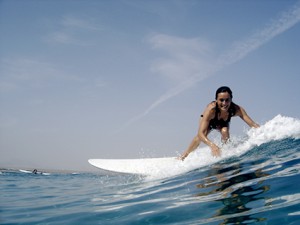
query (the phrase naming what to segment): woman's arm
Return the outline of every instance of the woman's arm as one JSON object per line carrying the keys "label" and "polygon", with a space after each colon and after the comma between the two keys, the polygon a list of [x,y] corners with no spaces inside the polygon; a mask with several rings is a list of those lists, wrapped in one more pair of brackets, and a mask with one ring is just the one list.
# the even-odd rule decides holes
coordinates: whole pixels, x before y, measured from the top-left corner
{"label": "woman's arm", "polygon": [[237,115],[244,121],[248,124],[248,126],[255,128],[258,128],[259,126],[258,124],[254,122],[246,112],[245,109],[240,106],[238,106],[237,109],[236,115]]}
{"label": "woman's arm", "polygon": [[208,135],[210,130],[209,126],[210,122],[210,120],[214,118],[215,114],[215,107],[216,107],[215,103],[210,103],[206,109],[203,114],[203,116],[200,122],[198,133],[198,136],[200,140],[211,148],[212,154],[214,156],[220,156],[221,154],[219,147],[210,140],[208,139]]}
{"label": "woman's arm", "polygon": [[214,117],[214,110],[215,104],[211,103],[206,107],[206,108],[204,112],[201,116],[199,123],[198,133],[197,134],[193,139],[189,146],[179,158],[179,159],[183,160],[193,151],[200,145],[201,141],[208,145],[212,150],[212,154],[215,156],[220,156],[220,151],[218,147],[206,137],[209,133],[209,124],[210,120]]}

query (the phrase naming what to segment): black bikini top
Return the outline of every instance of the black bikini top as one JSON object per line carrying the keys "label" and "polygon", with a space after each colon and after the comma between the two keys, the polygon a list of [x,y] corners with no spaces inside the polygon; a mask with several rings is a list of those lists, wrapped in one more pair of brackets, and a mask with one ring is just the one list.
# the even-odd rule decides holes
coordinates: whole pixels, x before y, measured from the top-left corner
{"label": "black bikini top", "polygon": [[[219,120],[218,117],[218,115],[220,112],[219,108],[217,107],[217,103],[216,101],[212,101],[215,102],[216,106],[215,107],[215,116],[212,120],[216,121],[216,122],[220,121],[220,120],[225,122],[228,123],[230,122],[232,116],[233,117],[236,113],[237,109],[236,110],[237,105],[235,103],[231,102],[231,104],[228,110],[229,114],[227,120],[225,121],[222,119]],[[203,115],[200,116],[203,117]]]}
{"label": "black bikini top", "polygon": [[215,116],[213,120],[218,121],[223,120],[225,122],[229,123],[231,119],[231,117],[233,117],[236,113],[236,104],[232,102],[231,103],[229,108],[228,111],[229,114],[227,120],[225,121],[222,119],[219,120],[218,117],[218,115],[220,111],[218,107],[217,106],[217,102],[214,103],[216,103],[215,112]]}

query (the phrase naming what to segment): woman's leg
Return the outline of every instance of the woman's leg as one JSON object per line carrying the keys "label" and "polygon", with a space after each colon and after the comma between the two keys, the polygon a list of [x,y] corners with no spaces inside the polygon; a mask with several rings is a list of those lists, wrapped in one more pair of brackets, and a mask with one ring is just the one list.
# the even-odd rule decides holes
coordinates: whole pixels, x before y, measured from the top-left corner
{"label": "woman's leg", "polygon": [[221,135],[221,139],[222,143],[227,143],[228,139],[229,141],[230,136],[229,131],[229,127],[222,127],[220,131]]}

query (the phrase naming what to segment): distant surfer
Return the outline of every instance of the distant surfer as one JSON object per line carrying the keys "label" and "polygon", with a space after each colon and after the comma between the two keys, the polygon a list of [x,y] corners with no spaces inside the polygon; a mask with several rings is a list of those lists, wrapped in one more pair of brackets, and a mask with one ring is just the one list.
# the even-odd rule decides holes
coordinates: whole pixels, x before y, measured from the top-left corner
{"label": "distant surfer", "polygon": [[36,169],[35,169],[31,172],[34,174],[43,174],[43,172],[40,172]]}
{"label": "distant surfer", "polygon": [[179,158],[179,159],[183,160],[203,142],[211,148],[212,154],[213,156],[217,157],[221,155],[220,148],[210,140],[208,139],[208,135],[212,129],[218,130],[221,134],[221,141],[226,144],[230,137],[229,130],[229,126],[231,117],[238,116],[247,123],[250,127],[257,128],[260,126],[252,120],[247,114],[245,110],[240,106],[232,102],[233,97],[232,92],[230,88],[226,86],[223,86],[217,89],[215,97],[216,100],[208,104],[208,105],[201,116],[197,135],[194,138],[189,146]]}

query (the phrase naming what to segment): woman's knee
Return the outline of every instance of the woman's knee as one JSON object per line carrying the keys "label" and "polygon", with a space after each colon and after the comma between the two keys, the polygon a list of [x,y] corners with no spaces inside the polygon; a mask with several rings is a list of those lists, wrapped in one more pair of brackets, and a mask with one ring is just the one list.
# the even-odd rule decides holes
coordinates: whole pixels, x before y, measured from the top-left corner
{"label": "woman's knee", "polygon": [[222,139],[226,141],[228,138],[229,140],[229,128],[228,127],[224,127],[220,129],[222,130],[221,131]]}
{"label": "woman's knee", "polygon": [[222,127],[221,129],[221,133],[224,134],[228,134],[229,132],[229,128],[227,127]]}

